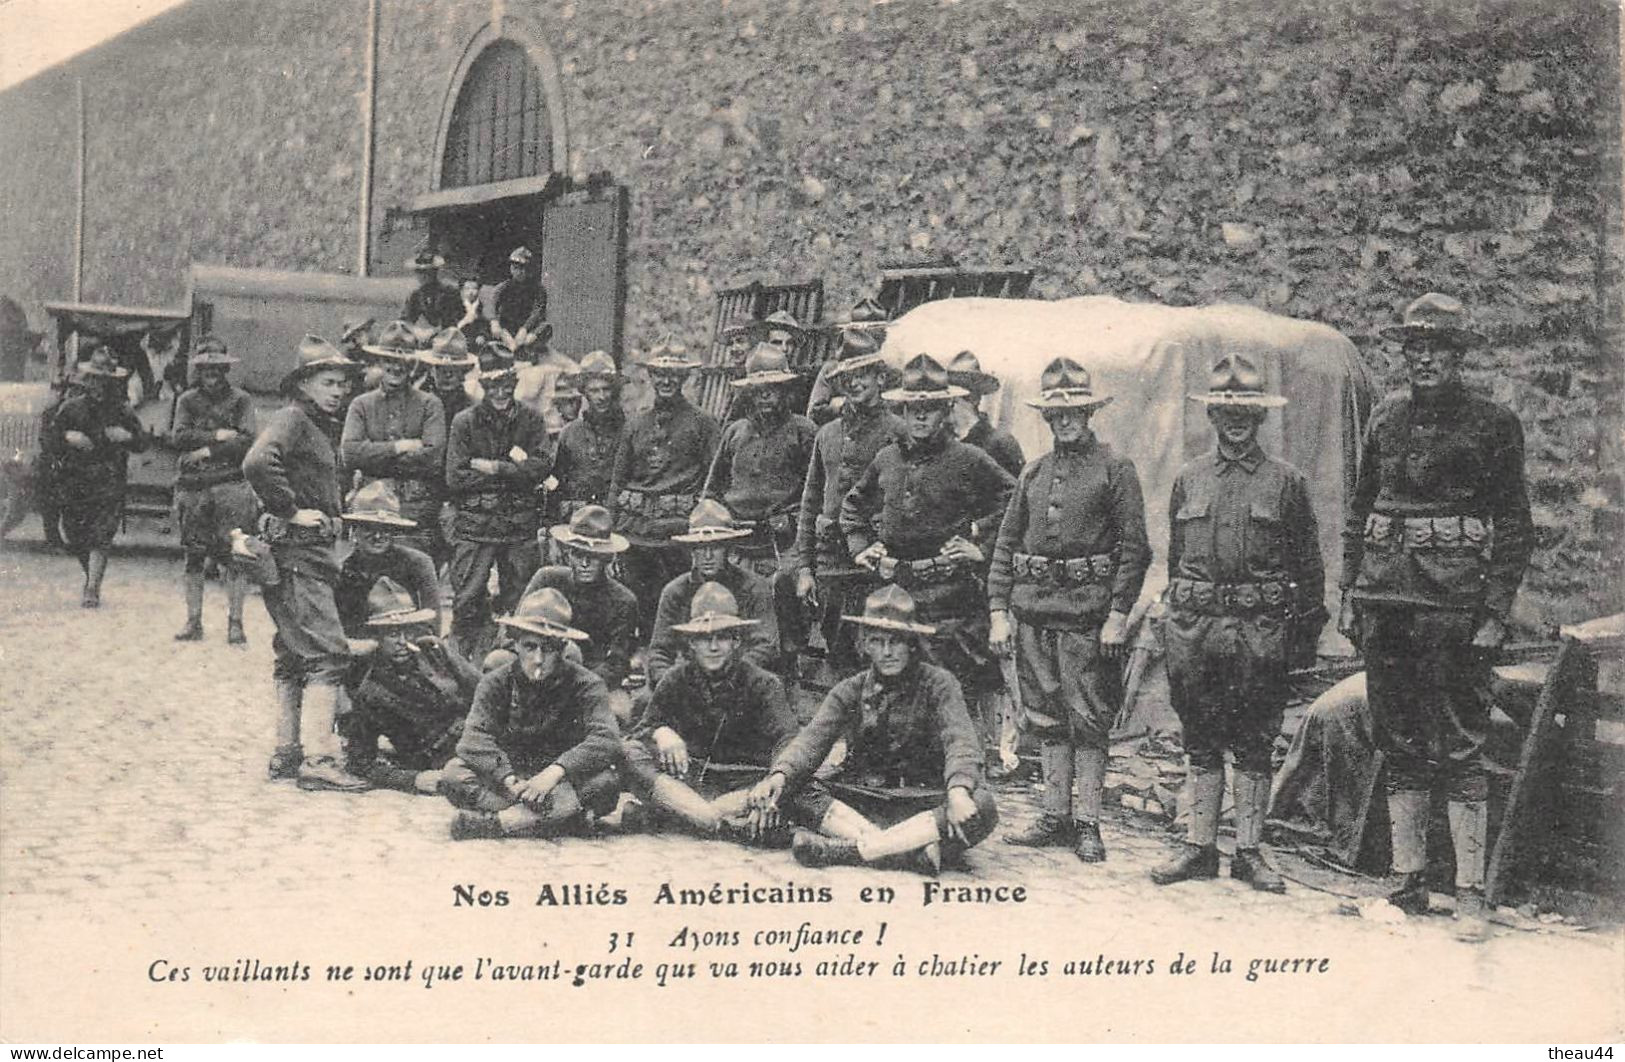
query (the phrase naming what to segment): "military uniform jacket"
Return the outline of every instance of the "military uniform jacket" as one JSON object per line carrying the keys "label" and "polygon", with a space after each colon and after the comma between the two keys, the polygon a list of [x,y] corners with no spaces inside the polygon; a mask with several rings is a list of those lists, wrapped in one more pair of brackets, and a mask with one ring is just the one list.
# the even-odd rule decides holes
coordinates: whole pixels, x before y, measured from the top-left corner
{"label": "military uniform jacket", "polygon": [[612,473],[611,508],[615,515],[615,528],[638,544],[667,546],[671,535],[686,530],[687,518],[703,486],[716,446],[719,431],[716,421],[680,396],[669,402],[657,401],[655,409],[629,418],[619,443]]}
{"label": "military uniform jacket", "polygon": [[[521,328],[528,328],[534,332],[536,327],[547,318],[547,292],[541,283],[520,283],[511,278],[497,285],[494,294],[494,305],[498,324],[507,332],[516,335]],[[462,309],[459,301],[457,319],[461,317]]]}
{"label": "military uniform jacket", "polygon": [[572,609],[572,625],[588,634],[591,639],[581,646],[583,663],[602,678],[611,689],[619,688],[630,670],[630,658],[636,646],[637,598],[628,587],[606,574],[594,585],[577,585],[568,566],[550,565],[538,569],[523,591],[523,597],[545,587],[556,589],[569,601]]}
{"label": "military uniform jacket", "polygon": [[788,414],[768,423],[753,415],[733,421],[723,429],[703,494],[721,501],[737,519],[758,524],[758,540],[765,545],[772,545],[766,536],[770,531],[787,547],[797,526],[797,517],[817,429],[809,418],[796,414]]}
{"label": "military uniform jacket", "polygon": [[603,680],[589,669],[562,659],[557,670],[537,684],[525,678],[517,660],[500,666],[482,677],[457,747],[457,756],[490,785],[499,786],[509,774],[525,779],[556,763],[576,786],[620,762],[620,735]]}
{"label": "military uniform jacket", "polygon": [[776,675],[748,661],[736,658],[714,678],[686,657],[669,669],[654,688],[647,710],[631,736],[648,742],[657,728],[669,727],[683,738],[690,758],[732,765],[766,766],[797,733],[797,720],[781,680]]}
{"label": "military uniform jacket", "polygon": [[[497,412],[484,400],[457,415],[450,432],[446,463],[446,481],[457,511],[454,526],[454,537],[475,542],[513,543],[535,536],[539,521],[537,489],[551,471],[551,442],[541,416],[516,402],[505,412]],[[478,472],[470,463],[478,457],[498,462],[495,473]],[[516,463],[509,454],[515,445],[525,452],[526,460]]]}
{"label": "military uniform jacket", "polygon": [[[57,407],[47,426],[40,446],[56,460],[56,489],[61,500],[68,506],[121,497],[127,484],[128,453],[145,449],[149,440],[127,402],[106,403],[82,391],[70,395]],[[92,449],[80,450],[67,444],[65,434],[69,431],[79,431],[91,439]],[[130,432],[131,440],[119,444],[106,437],[106,430],[114,425]]]}
{"label": "military uniform jacket", "polygon": [[[726,563],[716,580],[733,594],[739,607],[739,618],[758,621],[754,627],[739,629],[743,658],[765,668],[775,667],[780,650],[780,642],[772,596],[772,588],[767,580],[733,563]],[[691,571],[673,578],[662,590],[657,606],[647,662],[650,684],[657,684],[666,671],[685,656],[686,636],[672,630],[673,625],[690,621],[692,598],[703,582]]]}
{"label": "military uniform jacket", "polygon": [[609,505],[609,494],[616,453],[627,418],[617,408],[609,417],[598,418],[589,410],[566,426],[558,437],[558,448],[553,474],[559,485],[555,493],[558,498],[572,505],[568,508],[559,506],[560,518],[567,519],[570,511],[582,504]]}
{"label": "military uniform jacket", "polygon": [[[1137,600],[1151,559],[1140,483],[1133,463],[1090,435],[1075,446],[1064,446],[1035,460],[1022,470],[999,529],[988,579],[989,610],[1009,610],[1025,624],[1060,630],[1094,630],[1108,611],[1130,612]],[[1055,561],[1074,561],[1070,568]]]}
{"label": "military uniform jacket", "polygon": [[374,717],[375,722],[395,725],[385,726],[386,733],[404,724],[421,746],[444,742],[443,755],[450,755],[451,738],[468,713],[470,704],[481,678],[480,670],[443,642],[436,640],[432,648],[422,648],[403,664],[398,664],[378,653],[359,663],[348,687],[356,708]]}
{"label": "military uniform jacket", "polygon": [[[246,392],[234,385],[217,399],[200,388],[187,389],[177,400],[171,441],[174,448],[185,454],[206,446],[211,453],[196,464],[178,466],[177,489],[193,490],[243,479],[241,464],[254,440],[256,428],[253,401]],[[215,431],[228,428],[239,433],[235,438],[220,442],[215,437]]]}
{"label": "military uniform jacket", "polygon": [[986,452],[940,433],[920,444],[891,443],[880,450],[842,503],[840,525],[851,554],[855,557],[876,538],[873,521],[878,520],[879,536],[890,556],[903,560],[932,558],[956,534],[974,541],[992,542],[1015,481]]}
{"label": "military uniform jacket", "polygon": [[847,756],[833,780],[850,784],[888,788],[945,789],[960,785],[974,793],[981,777],[981,750],[958,682],[947,670],[916,660],[893,680],[884,680],[871,668],[844,679],[830,690],[812,718],[774,762],[770,771],[785,774],[787,791],[793,792],[811,779],[839,738],[847,739]]}
{"label": "military uniform jacket", "polygon": [[798,515],[795,548],[798,565],[821,575],[850,568],[850,558],[840,526],[841,503],[881,448],[894,441],[904,429],[900,418],[878,406],[864,409],[846,405],[838,418],[820,427],[815,435]]}
{"label": "military uniform jacket", "polygon": [[1431,401],[1419,401],[1406,394],[1392,396],[1374,411],[1364,439],[1359,475],[1344,527],[1342,584],[1355,600],[1465,611],[1485,610],[1503,620],[1509,612],[1533,549],[1533,532],[1524,469],[1523,432],[1517,417],[1505,407],[1461,389]]}
{"label": "military uniform jacket", "polygon": [[[371,479],[390,478],[404,508],[436,497],[435,485],[444,473],[448,429],[439,397],[408,386],[392,393],[381,386],[357,397],[348,407],[341,439],[341,455],[346,468],[358,470]],[[424,448],[412,454],[396,454],[393,444],[404,439],[421,439]]]}
{"label": "military uniform jacket", "polygon": [[1024,453],[1019,443],[1011,433],[994,428],[986,414],[979,414],[976,422],[961,441],[984,450],[1010,475],[1019,476],[1026,462]]}
{"label": "military uniform jacket", "polygon": [[416,288],[408,295],[403,308],[403,319],[408,322],[416,322],[420,317],[425,318],[437,330],[455,326],[464,314],[460,291],[437,280],[433,284]]}
{"label": "military uniform jacket", "polygon": [[343,561],[335,591],[335,602],[343,629],[351,637],[361,637],[369,614],[367,599],[369,592],[379,578],[387,576],[409,592],[418,608],[439,611],[441,607],[440,585],[433,560],[422,551],[393,541],[384,552],[376,555],[356,549]]}
{"label": "military uniform jacket", "polygon": [[340,513],[341,501],[338,473],[338,421],[302,399],[281,408],[270,417],[243,460],[243,473],[267,512],[287,520],[299,509],[314,509],[334,518]]}
{"label": "military uniform jacket", "polygon": [[1171,518],[1168,555],[1169,601],[1172,608],[1204,613],[1239,614],[1263,612],[1295,616],[1317,631],[1324,620],[1324,574],[1315,515],[1303,474],[1288,464],[1269,457],[1256,444],[1245,454],[1232,460],[1216,449],[1187,463],[1176,478],[1168,507]]}

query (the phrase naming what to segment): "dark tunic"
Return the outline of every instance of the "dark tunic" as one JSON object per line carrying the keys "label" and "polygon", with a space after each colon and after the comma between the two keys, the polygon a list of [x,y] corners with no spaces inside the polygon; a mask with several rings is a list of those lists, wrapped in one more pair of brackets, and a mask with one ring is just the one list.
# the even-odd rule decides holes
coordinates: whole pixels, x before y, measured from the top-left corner
{"label": "dark tunic", "polygon": [[877,405],[863,410],[848,403],[839,418],[821,427],[815,436],[798,517],[795,549],[799,566],[822,576],[850,569],[850,559],[839,523],[842,502],[881,448],[895,440],[904,428],[901,419]]}
{"label": "dark tunic", "polygon": [[289,404],[273,413],[243,460],[243,472],[267,512],[285,520],[301,509],[315,509],[335,518],[342,510],[338,472],[339,422],[303,400]]}
{"label": "dark tunic", "polygon": [[[770,668],[778,663],[780,640],[775,617],[772,589],[767,580],[732,563],[724,565],[716,580],[735,596],[741,618],[758,621],[754,627],[739,629],[743,658],[763,668]],[[657,685],[667,670],[685,656],[686,636],[672,630],[673,624],[686,623],[691,619],[691,599],[703,583],[691,570],[672,579],[662,590],[656,612],[646,665],[650,684]]]}
{"label": "dark tunic", "polygon": [[[349,745],[352,769],[376,786],[413,792],[416,771],[440,768],[451,758],[482,673],[446,643],[437,638],[431,648],[421,648],[402,664],[376,653],[357,664],[347,682],[353,709],[341,722]],[[393,752],[389,761],[378,756],[378,736],[388,737]]]}
{"label": "dark tunic", "polygon": [[[176,489],[191,490],[243,479],[241,464],[254,440],[255,432],[255,414],[252,398],[240,388],[232,385],[221,397],[215,398],[200,388],[187,389],[177,400],[171,441],[174,448],[185,454],[206,446],[211,453],[200,461],[178,466]],[[239,433],[236,437],[223,441],[215,439],[215,431],[228,428]]]}
{"label": "dark tunic", "polygon": [[558,670],[537,684],[526,679],[517,661],[499,666],[480,681],[457,748],[457,757],[488,785],[497,789],[510,774],[524,780],[555,763],[563,769],[567,780],[578,787],[620,761],[620,735],[603,680],[586,667],[561,660]]}
{"label": "dark tunic", "polygon": [[[498,322],[502,328],[511,334],[517,335],[521,328],[527,328],[534,332],[537,326],[547,319],[547,293],[540,281],[522,282],[510,278],[497,286],[494,295],[494,305]],[[459,303],[458,317],[462,316]]]}
{"label": "dark tunic", "polygon": [[985,451],[939,434],[920,444],[891,443],[881,449],[841,504],[840,524],[853,557],[879,538],[893,558],[912,560],[932,558],[946,542],[957,534],[973,541],[992,543],[1015,481]]}
{"label": "dark tunic", "polygon": [[979,414],[976,422],[961,441],[984,450],[1003,468],[1013,476],[1019,475],[1026,462],[1021,445],[1010,432],[994,428],[986,414]]}
{"label": "dark tunic", "polygon": [[[64,399],[49,420],[41,445],[56,461],[56,486],[64,507],[100,505],[121,506],[126,485],[129,453],[144,449],[149,440],[130,406],[121,400],[109,403],[86,391],[79,391]],[[82,450],[69,445],[65,437],[70,430],[87,435],[92,444],[90,449]],[[105,433],[111,427],[121,427],[131,434],[128,442],[113,442]]]}
{"label": "dark tunic", "polygon": [[576,509],[586,504],[608,505],[616,451],[627,419],[617,406],[608,416],[600,417],[588,410],[565,427],[559,436],[553,474],[559,484],[554,494],[558,501],[554,509],[555,519],[566,522]]}
{"label": "dark tunic", "polygon": [[817,429],[809,418],[796,414],[785,414],[769,422],[753,415],[732,422],[722,431],[703,494],[721,501],[736,519],[755,524],[757,535],[746,544],[748,549],[771,556],[780,551],[790,553],[798,525],[798,514]]}
{"label": "dark tunic", "polygon": [[601,677],[610,689],[619,689],[630,669],[630,660],[636,646],[637,599],[626,586],[606,574],[596,584],[582,585],[575,583],[567,565],[541,567],[530,579],[523,592],[523,597],[545,587],[558,590],[570,603],[572,610],[571,624],[589,635],[590,640],[581,645],[583,663]]}
{"label": "dark tunic", "polygon": [[629,418],[619,443],[613,467],[610,508],[615,512],[615,528],[638,545],[670,547],[670,536],[686,529],[687,520],[703,486],[719,435],[717,422],[679,395],[670,401],[658,400],[652,410]]}
{"label": "dark tunic", "polygon": [[438,330],[455,326],[465,313],[459,290],[436,279],[434,283],[417,287],[408,295],[403,308],[403,320],[414,323],[421,317],[426,318],[431,325]]}
{"label": "dark tunic", "polygon": [[[540,522],[537,489],[550,473],[552,461],[551,442],[541,415],[516,402],[503,414],[495,410],[486,402],[481,402],[458,414],[451,427],[446,464],[446,480],[457,511],[453,530],[457,538],[477,542],[514,543],[533,538]],[[498,461],[497,471],[489,474],[474,470],[470,462],[477,457]],[[526,453],[528,459],[516,464],[509,455],[515,445]]]}
{"label": "dark tunic", "polygon": [[439,582],[434,562],[423,552],[398,542],[392,542],[382,553],[374,555],[357,548],[343,562],[335,592],[335,601],[345,633],[352,637],[362,637],[368,615],[367,597],[377,579],[386,576],[407,590],[418,608],[439,611],[442,605]]}
{"label": "dark tunic", "polygon": [[[403,515],[422,523],[435,517],[446,458],[447,426],[439,397],[407,386],[393,393],[380,386],[356,398],[349,406],[342,433],[341,454],[346,468],[359,471],[369,478],[392,480]],[[424,448],[408,455],[395,452],[395,442],[409,439],[421,440]]]}
{"label": "dark tunic", "polygon": [[714,677],[687,658],[676,663],[656,685],[646,712],[630,736],[627,750],[628,762],[646,784],[655,771],[653,733],[667,726],[683,738],[692,762],[690,777],[700,784],[710,763],[765,767],[797,732],[797,721],[781,679],[746,660],[736,658]]}

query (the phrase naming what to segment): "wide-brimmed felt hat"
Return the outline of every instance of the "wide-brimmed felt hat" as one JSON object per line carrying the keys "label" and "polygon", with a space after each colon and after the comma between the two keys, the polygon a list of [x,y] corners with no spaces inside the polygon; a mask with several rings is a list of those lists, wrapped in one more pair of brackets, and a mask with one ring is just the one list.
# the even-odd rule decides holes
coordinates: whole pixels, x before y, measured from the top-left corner
{"label": "wide-brimmed felt hat", "polygon": [[885,360],[880,343],[872,333],[861,331],[847,331],[842,333],[837,360],[830,364],[825,373],[826,378],[878,364],[883,364]]}
{"label": "wide-brimmed felt hat", "polygon": [[595,350],[584,356],[573,371],[564,374],[561,379],[578,388],[591,378],[605,378],[617,383],[625,383],[627,378],[619,369],[611,355],[602,350]]}
{"label": "wide-brimmed felt hat", "polygon": [[562,401],[575,401],[584,400],[584,395],[571,384],[570,378],[573,374],[565,373],[555,377],[550,399],[555,402]]}
{"label": "wide-brimmed felt hat", "polygon": [[1285,397],[1267,392],[1264,373],[1247,354],[1232,352],[1221,357],[1211,370],[1209,391],[1204,394],[1193,394],[1188,397],[1206,405],[1249,406],[1264,408],[1277,408],[1288,404]]}
{"label": "wide-brimmed felt hat", "polygon": [[792,382],[799,379],[799,374],[789,369],[786,354],[778,348],[764,343],[755,347],[747,357],[744,365],[745,373],[742,377],[730,381],[730,386],[736,388],[748,388],[774,385]]}
{"label": "wide-brimmed felt hat", "polygon": [[373,318],[346,320],[341,327],[339,343],[362,345],[371,340],[371,331],[375,323]]}
{"label": "wide-brimmed felt hat", "polygon": [[119,364],[111,351],[106,346],[98,346],[92,351],[87,359],[77,363],[75,372],[82,377],[102,377],[110,379],[126,379],[130,371]]}
{"label": "wide-brimmed felt hat", "polygon": [[438,270],[445,266],[445,259],[428,248],[422,248],[406,263],[409,268],[415,271],[432,270]]}
{"label": "wide-brimmed felt hat", "polygon": [[689,356],[685,346],[673,344],[660,344],[650,349],[641,363],[647,372],[688,372],[701,367],[701,362]]}
{"label": "wide-brimmed felt hat", "polygon": [[399,499],[386,481],[376,480],[366,484],[355,490],[349,499],[347,509],[341,515],[343,520],[356,524],[366,524],[394,529],[412,529],[418,526],[416,521],[402,516]]}
{"label": "wide-brimmed felt hat", "polygon": [[470,368],[478,364],[478,359],[469,351],[467,339],[459,329],[449,326],[434,337],[429,350],[418,352],[417,357],[420,362],[431,367]]}
{"label": "wide-brimmed felt hat", "polygon": [[1026,404],[1035,409],[1092,409],[1102,407],[1113,401],[1113,397],[1096,391],[1093,387],[1091,375],[1088,370],[1071,358],[1063,356],[1052,360],[1041,373],[1038,398],[1026,400]]}
{"label": "wide-brimmed felt hat", "polygon": [[188,360],[189,365],[194,368],[209,366],[226,367],[237,364],[240,360],[229,353],[227,345],[220,337],[210,335],[202,338]]}
{"label": "wide-brimmed felt hat", "polygon": [[764,334],[782,330],[798,335],[804,334],[807,330],[788,310],[780,310],[771,314],[761,322],[761,327]]}
{"label": "wide-brimmed felt hat", "polygon": [[367,596],[368,615],[364,626],[370,628],[391,628],[434,623],[438,615],[434,609],[418,607],[410,593],[388,576],[382,576],[374,582]]}
{"label": "wide-brimmed felt hat", "polygon": [[608,556],[625,552],[629,547],[629,541],[612,530],[613,518],[605,507],[598,505],[586,505],[576,510],[565,524],[554,525],[548,530],[551,537],[565,547],[583,552]]}
{"label": "wide-brimmed felt hat", "polygon": [[837,323],[836,327],[843,331],[873,331],[884,332],[890,322],[890,316],[884,307],[871,296],[866,296],[853,305],[845,319]]}
{"label": "wide-brimmed felt hat", "polygon": [[752,537],[753,533],[751,529],[739,526],[730,512],[721,502],[707,498],[699,501],[688,517],[688,531],[671,536],[671,541],[687,544],[706,545]]}
{"label": "wide-brimmed felt hat", "polygon": [[943,402],[966,396],[970,393],[964,388],[950,383],[946,369],[934,358],[926,354],[919,354],[905,364],[898,387],[883,393],[881,397],[884,401],[900,403]]}
{"label": "wide-brimmed felt hat", "polygon": [[1383,336],[1396,339],[1415,338],[1434,338],[1464,346],[1485,342],[1485,336],[1471,328],[1466,309],[1460,301],[1451,296],[1436,292],[1427,292],[1406,306],[1401,324],[1386,326],[1379,331]]}
{"label": "wide-brimmed felt hat", "polygon": [[690,621],[683,623],[672,624],[671,629],[676,632],[693,635],[701,635],[726,631],[757,625],[759,621],[740,618],[737,598],[728,588],[717,582],[706,582],[696,590],[690,604]]}
{"label": "wide-brimmed felt hat", "polygon": [[515,264],[528,265],[534,260],[534,254],[526,247],[520,246],[511,251],[508,257],[508,261]]}
{"label": "wide-brimmed felt hat", "polygon": [[372,343],[362,344],[362,351],[372,356],[401,361],[417,360],[420,348],[419,339],[412,325],[403,320],[396,320],[387,325]]}
{"label": "wide-brimmed felt hat", "polygon": [[282,391],[287,391],[304,378],[317,372],[328,369],[338,369],[350,372],[359,370],[360,364],[353,361],[329,341],[318,336],[308,334],[301,339],[296,349],[297,364],[283,376],[281,383]]}
{"label": "wide-brimmed felt hat", "polygon": [[842,619],[855,624],[888,630],[925,635],[936,634],[936,627],[915,621],[916,606],[911,594],[895,584],[887,584],[868,595],[864,604],[864,611],[861,616],[843,615]]}
{"label": "wide-brimmed felt hat", "polygon": [[570,625],[573,619],[573,611],[569,602],[561,592],[551,587],[544,587],[524,596],[511,616],[497,617],[496,622],[501,625],[514,628],[558,640],[581,641],[589,640],[589,634]]}
{"label": "wide-brimmed felt hat", "polygon": [[964,350],[955,355],[947,366],[949,383],[965,388],[975,396],[983,396],[999,391],[1000,383],[997,377],[983,371],[976,355],[971,350]]}
{"label": "wide-brimmed felt hat", "polygon": [[477,379],[481,381],[495,380],[506,377],[517,377],[517,365],[514,359],[506,354],[500,346],[492,345],[483,350],[478,359]]}

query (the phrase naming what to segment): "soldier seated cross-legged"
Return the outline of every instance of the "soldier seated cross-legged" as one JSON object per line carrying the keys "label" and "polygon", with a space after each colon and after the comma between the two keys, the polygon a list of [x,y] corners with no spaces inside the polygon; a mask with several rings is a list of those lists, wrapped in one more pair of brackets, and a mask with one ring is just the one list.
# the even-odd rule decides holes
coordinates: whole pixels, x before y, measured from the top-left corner
{"label": "soldier seated cross-legged", "polygon": [[605,815],[615,809],[619,796],[620,731],[609,705],[608,691],[601,677],[566,656],[566,645],[586,640],[586,634],[573,626],[570,604],[558,591],[546,588],[524,597],[513,614],[497,620],[511,631],[515,660],[488,672],[480,681],[453,760],[444,769],[439,789],[460,811],[450,826],[453,839],[556,835],[584,828],[590,815]]}
{"label": "soldier seated cross-legged", "polygon": [[[870,666],[833,687],[807,725],[774,760],[767,777],[751,791],[750,804],[770,828],[781,814],[808,828],[796,831],[793,848],[797,861],[808,866],[863,864],[914,868],[932,874],[990,835],[998,818],[993,796],[983,784],[980,748],[959,684],[951,673],[925,660],[924,639],[935,633],[933,627],[916,621],[914,602],[906,591],[890,585],[869,595],[862,615],[846,618],[864,629],[859,642]],[[842,739],[848,744],[838,765],[822,767]]]}
{"label": "soldier seated cross-legged", "polygon": [[794,736],[798,725],[781,679],[743,657],[741,633],[757,625],[755,621],[740,618],[736,599],[721,583],[707,582],[693,594],[688,622],[674,625],[673,630],[687,639],[687,654],[667,670],[649,699],[648,708],[624,746],[627,775],[633,792],[703,836],[725,836],[736,839],[767,839],[747,805],[748,788],[759,780],[776,753]]}

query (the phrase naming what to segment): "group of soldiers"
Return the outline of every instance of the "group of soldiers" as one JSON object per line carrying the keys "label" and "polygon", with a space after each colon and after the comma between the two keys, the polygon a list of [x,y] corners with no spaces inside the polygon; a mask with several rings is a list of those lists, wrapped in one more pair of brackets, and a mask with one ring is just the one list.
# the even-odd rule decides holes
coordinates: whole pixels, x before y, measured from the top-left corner
{"label": "group of soldiers", "polygon": [[[607,353],[591,353],[553,381],[558,428],[514,394],[536,344],[469,343],[463,324],[347,328],[340,347],[308,336],[282,386],[290,402],[256,431],[247,397],[228,382],[225,345],[206,339],[176,417],[188,619],[178,638],[200,639],[203,562],[230,557],[228,641],[241,643],[242,578],[255,576],[276,629],[277,744],[269,773],[314,790],[389,786],[448,798],[454,838],[561,835],[617,818],[623,831],[660,825],[755,844],[786,843],[804,865],[865,864],[939,870],[993,831],[986,707],[1013,659],[1020,729],[1040,746],[1042,814],[1006,843],[1070,848],[1085,864],[1107,859],[1100,811],[1132,617],[1152,555],[1136,467],[1093,433],[1091,418],[1112,401],[1078,360],[1054,358],[1033,398],[1054,446],[1032,462],[978,408],[999,384],[967,350],[946,364],[922,353],[895,372],[882,354],[886,314],[867,299],[853,308],[803,414],[792,411],[789,352],[801,328],[784,314],[747,326],[725,426],[683,394],[698,362],[669,344],[643,357],[654,405],[630,416],[621,409],[625,374]],[[1457,300],[1428,293],[1396,325],[1411,383],[1372,415],[1348,512],[1339,628],[1364,649],[1380,742],[1387,753],[1399,906],[1424,911],[1428,791],[1447,787],[1464,932],[1481,935],[1487,780],[1480,758],[1487,711],[1476,682],[1499,642],[1532,542],[1517,418],[1462,386],[1463,353],[1479,342]],[[1160,884],[1216,877],[1227,752],[1237,838],[1229,874],[1267,892],[1286,888],[1260,849],[1290,668],[1312,663],[1327,614],[1315,508],[1303,474],[1260,448],[1259,427],[1283,404],[1249,351],[1230,351],[1213,366],[1202,402],[1217,441],[1180,470],[1169,503],[1165,637],[1170,691],[1190,763],[1187,844],[1151,877]],[[109,391],[62,414],[60,446],[117,450],[139,445]],[[837,678],[804,726],[794,708],[800,660],[819,647]],[[92,516],[77,523],[89,605],[106,552]],[[443,637],[442,578],[450,584],[450,637]],[[86,379],[119,378],[92,361]]]}

